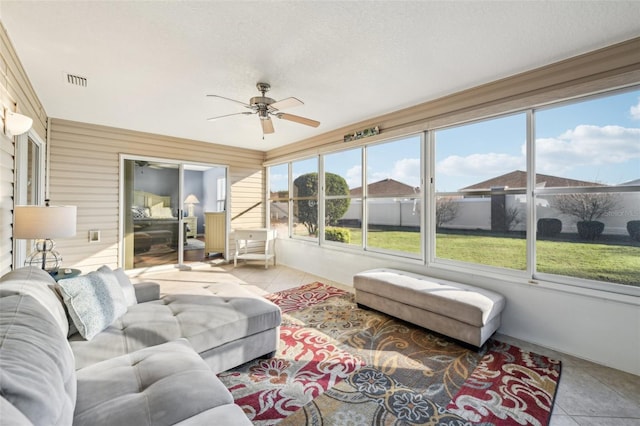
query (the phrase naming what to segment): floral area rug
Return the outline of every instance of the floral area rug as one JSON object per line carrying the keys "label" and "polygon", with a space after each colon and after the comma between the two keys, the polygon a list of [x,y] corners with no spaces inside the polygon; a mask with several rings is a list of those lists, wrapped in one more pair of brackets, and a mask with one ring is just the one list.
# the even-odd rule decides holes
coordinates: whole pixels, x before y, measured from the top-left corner
{"label": "floral area rug", "polygon": [[454,398],[448,405],[447,409],[470,421],[497,424],[535,425],[548,423],[560,374],[560,362],[533,353],[524,351],[517,347],[496,341],[492,341],[490,350],[482,359],[477,367]]}
{"label": "floral area rug", "polygon": [[279,350],[272,359],[254,360],[219,376],[253,423],[259,425],[404,425],[420,424],[441,425],[548,425],[560,371],[560,363],[507,344],[491,340],[479,351],[472,350],[444,337],[373,310],[359,309],[350,293],[319,283],[312,284],[265,296],[281,307],[283,315]]}

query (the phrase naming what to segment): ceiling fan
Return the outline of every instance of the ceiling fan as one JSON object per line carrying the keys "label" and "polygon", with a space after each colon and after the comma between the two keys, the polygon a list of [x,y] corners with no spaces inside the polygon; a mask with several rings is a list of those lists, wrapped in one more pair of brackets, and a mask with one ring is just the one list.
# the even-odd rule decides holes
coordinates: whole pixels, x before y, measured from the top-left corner
{"label": "ceiling fan", "polygon": [[321,122],[307,118],[282,112],[282,109],[303,105],[303,102],[293,96],[279,101],[273,99],[265,96],[266,92],[270,91],[270,84],[258,82],[256,86],[263,96],[251,97],[248,104],[243,102],[217,95],[206,95],[209,97],[214,97],[223,99],[238,103],[252,111],[241,112],[214,117],[207,119],[210,121],[225,117],[237,115],[248,115],[257,114],[261,123],[263,134],[269,134],[274,133],[274,129],[271,116],[309,126],[314,127],[318,127]]}

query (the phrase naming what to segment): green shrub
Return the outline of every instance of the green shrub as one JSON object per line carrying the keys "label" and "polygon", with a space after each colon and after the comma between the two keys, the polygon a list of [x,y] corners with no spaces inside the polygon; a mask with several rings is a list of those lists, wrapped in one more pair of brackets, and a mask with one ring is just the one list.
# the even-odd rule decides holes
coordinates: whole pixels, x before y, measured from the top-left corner
{"label": "green shrub", "polygon": [[351,237],[351,233],[349,229],[345,228],[329,227],[325,227],[325,240],[330,241],[336,241],[344,243],[350,243]]}
{"label": "green shrub", "polygon": [[562,230],[562,223],[559,219],[553,218],[542,218],[538,220],[537,229],[539,236],[544,237],[554,237],[558,235]]}
{"label": "green shrub", "polygon": [[640,220],[635,220],[631,221],[627,221],[627,230],[630,236],[633,240],[640,241]]}
{"label": "green shrub", "polygon": [[[294,214],[300,222],[304,224],[310,235],[316,235],[318,226],[318,208],[317,204],[318,190],[318,173],[312,172],[297,177],[293,182],[295,196],[303,199],[294,202]],[[325,205],[325,225],[333,225],[347,212],[350,202],[350,198],[339,198],[335,199],[327,199]],[[345,195],[349,195],[349,188],[345,179],[338,175],[327,172],[325,175],[325,180],[326,194],[334,196]]]}
{"label": "green shrub", "polygon": [[585,240],[594,240],[600,236],[604,230],[605,224],[599,221],[577,221],[577,227],[578,233],[581,238]]}

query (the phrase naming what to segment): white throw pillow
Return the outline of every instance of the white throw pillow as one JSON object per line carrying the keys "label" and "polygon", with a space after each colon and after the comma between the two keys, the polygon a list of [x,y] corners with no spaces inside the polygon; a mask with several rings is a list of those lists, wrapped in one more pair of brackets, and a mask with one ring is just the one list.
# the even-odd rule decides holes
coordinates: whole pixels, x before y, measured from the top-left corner
{"label": "white throw pillow", "polygon": [[117,279],[114,274],[107,274],[99,272],[92,272],[86,275],[60,280],[58,284],[65,304],[71,317],[79,332],[86,340],[90,340],[124,314],[127,310],[124,294]]}
{"label": "white throw pillow", "polygon": [[127,307],[134,305],[138,303],[135,292],[135,289],[129,278],[121,267],[115,270],[111,270],[110,266],[104,265],[96,271],[107,274],[111,274],[115,275],[124,294],[124,297]]}
{"label": "white throw pillow", "polygon": [[153,205],[150,209],[150,213],[152,218],[161,219],[171,218],[175,217],[173,215],[170,207],[164,207],[161,203],[157,203],[159,204]]}

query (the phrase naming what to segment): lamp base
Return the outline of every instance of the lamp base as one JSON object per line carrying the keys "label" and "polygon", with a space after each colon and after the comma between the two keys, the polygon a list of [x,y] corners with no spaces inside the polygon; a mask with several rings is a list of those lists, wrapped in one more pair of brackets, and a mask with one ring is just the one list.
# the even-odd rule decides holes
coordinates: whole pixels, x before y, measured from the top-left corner
{"label": "lamp base", "polygon": [[61,255],[54,249],[55,243],[49,239],[37,240],[35,244],[36,251],[35,251],[28,256],[25,262],[25,266],[35,266],[43,269],[51,274],[55,274],[58,270],[63,260]]}

